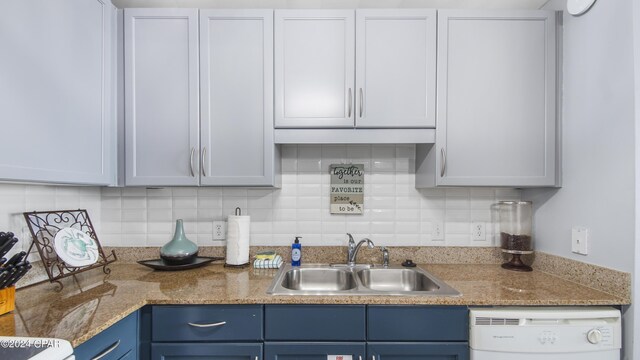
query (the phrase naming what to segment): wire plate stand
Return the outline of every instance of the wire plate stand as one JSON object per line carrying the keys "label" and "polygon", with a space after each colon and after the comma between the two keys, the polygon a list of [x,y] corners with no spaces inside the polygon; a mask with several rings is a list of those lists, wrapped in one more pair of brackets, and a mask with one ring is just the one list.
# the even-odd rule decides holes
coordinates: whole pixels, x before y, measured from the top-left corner
{"label": "wire plate stand", "polygon": [[[118,259],[114,251],[107,255],[104,251],[99,241],[87,211],[88,210],[82,209],[76,210],[38,211],[23,213],[30,230],[33,240],[28,253],[30,253],[33,246],[35,245],[42,260],[50,282],[57,284],[56,291],[60,291],[64,288],[61,279],[71,276],[75,279],[75,275],[96,268],[102,267],[104,273],[108,274],[112,271],[106,266]],[[98,259],[94,264],[78,267],[71,266],[63,261],[56,253],[54,245],[54,240],[58,231],[69,227],[74,228],[83,232],[90,236],[96,243],[98,250]]]}

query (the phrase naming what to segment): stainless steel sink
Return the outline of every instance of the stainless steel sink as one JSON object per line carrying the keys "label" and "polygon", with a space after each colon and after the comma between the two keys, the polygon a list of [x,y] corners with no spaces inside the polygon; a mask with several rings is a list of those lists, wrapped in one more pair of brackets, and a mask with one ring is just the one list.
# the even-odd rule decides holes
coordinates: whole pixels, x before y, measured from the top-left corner
{"label": "stainless steel sink", "polygon": [[293,267],[289,264],[281,267],[267,293],[277,295],[416,295],[439,296],[458,296],[460,293],[428,272],[418,267],[412,268],[406,268],[398,266],[378,267],[367,265],[346,266],[339,264],[335,265],[319,264],[307,264],[300,267]]}
{"label": "stainless steel sink", "polygon": [[300,291],[315,291],[319,292],[328,291],[341,291],[353,289],[357,286],[356,281],[351,271],[341,269],[327,268],[308,268],[304,267],[300,268],[297,267],[285,272],[282,278],[281,286],[286,289]]}
{"label": "stainless steel sink", "polygon": [[363,286],[371,290],[393,292],[422,291],[438,291],[441,287],[423,273],[412,269],[384,268],[377,268],[375,269],[366,269],[358,271],[358,277]]}

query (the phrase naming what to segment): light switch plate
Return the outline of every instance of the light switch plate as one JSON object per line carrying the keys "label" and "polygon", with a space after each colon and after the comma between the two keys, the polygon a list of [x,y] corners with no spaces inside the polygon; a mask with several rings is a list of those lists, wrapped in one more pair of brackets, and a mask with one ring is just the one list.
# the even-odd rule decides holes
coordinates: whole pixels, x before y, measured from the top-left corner
{"label": "light switch plate", "polygon": [[587,245],[588,243],[588,230],[586,227],[578,226],[574,226],[572,229],[572,252],[579,254],[586,255],[588,254],[588,249]]}

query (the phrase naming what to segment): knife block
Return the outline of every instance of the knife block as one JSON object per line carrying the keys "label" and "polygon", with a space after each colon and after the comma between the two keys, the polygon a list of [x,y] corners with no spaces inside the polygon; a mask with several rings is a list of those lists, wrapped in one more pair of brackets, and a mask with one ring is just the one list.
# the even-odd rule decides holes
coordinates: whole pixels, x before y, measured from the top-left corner
{"label": "knife block", "polygon": [[0,315],[2,315],[12,311],[15,309],[15,294],[16,290],[14,285],[0,290]]}

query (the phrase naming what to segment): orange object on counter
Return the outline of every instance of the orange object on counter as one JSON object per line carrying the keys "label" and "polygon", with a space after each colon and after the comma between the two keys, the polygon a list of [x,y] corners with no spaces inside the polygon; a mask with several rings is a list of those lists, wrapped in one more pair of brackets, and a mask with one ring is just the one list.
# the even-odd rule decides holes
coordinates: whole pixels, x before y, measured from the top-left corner
{"label": "orange object on counter", "polygon": [[5,314],[14,310],[15,310],[15,295],[16,291],[15,286],[11,286],[0,290],[0,315]]}

